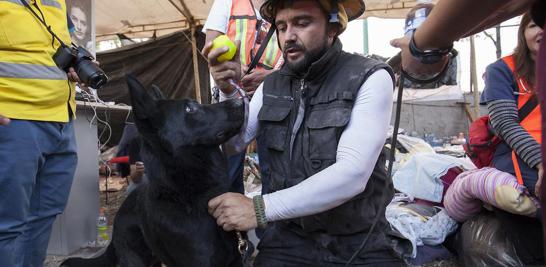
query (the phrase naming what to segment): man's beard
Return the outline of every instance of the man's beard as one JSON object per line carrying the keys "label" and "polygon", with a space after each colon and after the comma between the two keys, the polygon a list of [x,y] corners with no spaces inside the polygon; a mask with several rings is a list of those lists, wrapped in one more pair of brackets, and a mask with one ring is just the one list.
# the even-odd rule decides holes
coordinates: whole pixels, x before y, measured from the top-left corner
{"label": "man's beard", "polygon": [[289,61],[285,52],[283,55],[284,61],[288,68],[297,74],[302,75],[306,73],[311,65],[313,63],[322,57],[322,56],[326,51],[328,47],[327,45],[327,41],[326,39],[322,45],[312,50],[308,50],[306,47],[295,42],[293,43],[286,44],[283,51],[287,51],[290,48],[295,49],[300,51],[304,51],[303,58],[294,62]]}

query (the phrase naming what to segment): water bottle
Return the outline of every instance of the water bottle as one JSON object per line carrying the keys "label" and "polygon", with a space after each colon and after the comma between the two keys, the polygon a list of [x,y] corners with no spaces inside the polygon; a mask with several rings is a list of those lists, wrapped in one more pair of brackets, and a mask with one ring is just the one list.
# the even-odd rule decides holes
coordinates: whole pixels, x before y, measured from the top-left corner
{"label": "water bottle", "polygon": [[106,215],[105,214],[104,208],[100,208],[99,213],[99,215],[97,221],[97,228],[98,232],[97,241],[97,246],[102,247],[100,246],[105,246],[108,244],[109,240],[110,239],[107,231],[108,227],[107,224],[108,224]]}

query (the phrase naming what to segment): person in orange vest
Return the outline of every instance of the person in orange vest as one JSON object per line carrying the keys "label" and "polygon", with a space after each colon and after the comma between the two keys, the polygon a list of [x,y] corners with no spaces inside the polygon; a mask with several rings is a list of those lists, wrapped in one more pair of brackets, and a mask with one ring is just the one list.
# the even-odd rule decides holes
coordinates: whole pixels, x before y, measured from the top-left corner
{"label": "person in orange vest", "polygon": [[[206,43],[210,42],[219,35],[226,34],[232,41],[239,40],[241,43],[239,49],[243,75],[241,81],[241,86],[248,94],[252,94],[267,75],[282,65],[282,54],[278,46],[276,34],[271,37],[267,44],[263,43],[271,24],[265,20],[262,19],[258,10],[264,0],[215,0],[210,10],[209,15],[203,29],[206,34]],[[244,75],[250,64],[254,58],[261,45],[267,45],[255,69],[246,75]]]}
{"label": "person in orange vest", "polygon": [[[485,87],[482,97],[482,104],[486,104],[490,118],[492,128],[503,141],[497,147],[493,158],[492,165],[499,170],[512,174],[517,178],[519,184],[525,185],[532,196],[540,197],[540,185],[543,178],[542,157],[540,147],[542,135],[540,106],[536,99],[537,95],[535,89],[535,60],[544,31],[532,21],[529,14],[525,14],[522,18],[518,33],[518,43],[513,54],[502,58],[487,67],[485,75]],[[515,241],[517,254],[525,264],[532,264],[542,262],[542,224],[535,218],[524,218],[520,216],[506,213],[501,211],[497,213],[509,235]],[[519,118],[518,110],[531,110],[523,119]],[[527,103],[528,108],[524,108]]]}
{"label": "person in orange vest", "polygon": [[[270,28],[271,24],[262,18],[258,9],[264,1],[262,0],[215,0],[212,6],[205,24],[203,30],[206,34],[206,43],[210,42],[219,35],[225,34],[233,41],[240,40],[239,52],[242,69],[242,77],[240,81],[240,86],[246,91],[248,95],[252,95],[259,85],[262,83],[266,76],[282,66],[283,60],[282,53],[278,45],[276,34],[273,34],[267,44],[265,39]],[[240,192],[244,191],[242,182],[243,174],[243,165],[245,154],[244,152],[228,157],[229,178],[233,181],[232,191]],[[261,136],[257,137],[260,170],[262,178],[262,193],[268,192],[268,175],[267,152],[261,142]],[[259,48],[264,45],[266,46],[255,68],[246,75],[248,68],[257,53]],[[214,95],[218,96],[218,91],[215,86]]]}

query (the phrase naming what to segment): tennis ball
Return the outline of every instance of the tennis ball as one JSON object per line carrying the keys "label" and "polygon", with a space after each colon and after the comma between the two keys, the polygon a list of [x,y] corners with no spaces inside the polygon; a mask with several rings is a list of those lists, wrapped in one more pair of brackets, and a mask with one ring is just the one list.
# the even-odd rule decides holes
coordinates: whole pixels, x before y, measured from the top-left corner
{"label": "tennis ball", "polygon": [[218,62],[222,62],[230,60],[233,58],[236,52],[236,47],[233,41],[231,41],[227,35],[219,35],[213,40],[212,49],[212,50],[220,48],[226,46],[228,47],[228,51],[217,57]]}

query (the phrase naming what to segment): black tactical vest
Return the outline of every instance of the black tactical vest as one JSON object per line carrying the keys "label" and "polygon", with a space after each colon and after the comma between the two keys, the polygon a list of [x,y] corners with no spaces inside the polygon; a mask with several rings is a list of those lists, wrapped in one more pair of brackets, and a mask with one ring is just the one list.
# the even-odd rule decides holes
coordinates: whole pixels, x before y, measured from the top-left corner
{"label": "black tactical vest", "polygon": [[[340,41],[336,39],[333,45],[319,60],[312,64],[307,74],[300,78],[285,67],[267,77],[264,82],[263,91],[263,105],[258,116],[261,129],[269,153],[271,190],[275,191],[293,186],[329,166],[335,163],[337,146],[342,132],[348,124],[356,96],[361,86],[372,73],[379,69],[385,69],[392,73],[389,67],[382,62],[343,52]],[[369,229],[378,212],[382,213],[379,220],[379,225],[387,225],[384,214],[385,208],[392,198],[394,192],[391,179],[386,176],[385,159],[383,153],[378,159],[365,191],[340,206],[322,213],[292,220],[306,232],[321,232],[335,235],[360,233]],[[364,127],[374,127],[374,125],[367,125]]]}

